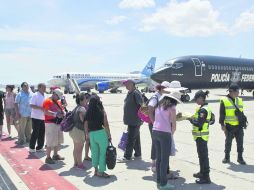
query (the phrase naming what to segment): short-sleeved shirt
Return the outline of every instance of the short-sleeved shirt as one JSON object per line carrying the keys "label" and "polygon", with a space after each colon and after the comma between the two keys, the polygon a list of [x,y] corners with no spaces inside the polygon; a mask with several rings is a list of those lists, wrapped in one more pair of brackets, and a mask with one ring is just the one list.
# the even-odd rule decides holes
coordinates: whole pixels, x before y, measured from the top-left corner
{"label": "short-sleeved shirt", "polygon": [[161,94],[158,92],[156,92],[150,99],[148,105],[149,106],[156,107],[158,104],[159,98],[160,100]]}
{"label": "short-sleeved shirt", "polygon": [[[50,98],[48,98],[44,100],[43,104],[43,108],[46,110],[48,110],[54,112],[63,112],[63,108],[59,99],[56,103]],[[45,114],[45,123],[55,123],[51,120],[53,119],[57,118],[56,117]],[[58,106],[56,104],[57,102]]]}
{"label": "short-sleeved shirt", "polygon": [[169,108],[165,110],[164,110],[163,106],[159,106],[161,107],[157,107],[155,111],[155,120],[153,126],[153,130],[164,132],[172,133],[171,132],[171,120],[172,122],[171,116],[171,112],[175,110],[176,109],[175,106]]}
{"label": "short-sleeved shirt", "polygon": [[128,93],[124,101],[124,114],[123,118],[124,122],[125,125],[136,126],[142,125],[140,124],[142,123],[137,113],[139,109],[143,102],[142,96],[140,92],[136,89]]}
{"label": "short-sleeved shirt", "polygon": [[17,103],[19,108],[19,112],[22,118],[23,117],[30,117],[31,115],[31,110],[30,103],[32,96],[33,93],[29,92],[26,92],[22,91],[18,93],[15,99],[15,103]]}
{"label": "short-sleeved shirt", "polygon": [[5,96],[5,108],[8,109],[14,109],[15,107],[15,100],[16,94],[12,92],[7,92]]}
{"label": "short-sleeved shirt", "polygon": [[[30,103],[30,105],[33,105],[41,107],[43,106],[43,103],[45,99],[45,96],[38,91],[39,92],[35,92],[32,97]],[[42,120],[46,120],[45,119],[44,111],[39,109],[34,109],[32,108],[31,114],[31,118]]]}
{"label": "short-sleeved shirt", "polygon": [[87,117],[87,115],[85,115],[84,121],[87,121],[88,123],[88,132],[95,131],[97,131],[103,129],[104,119],[105,114],[102,114],[104,115],[100,118],[102,119],[94,120],[89,120]]}
{"label": "short-sleeved shirt", "polygon": [[78,106],[78,108],[76,108],[76,112],[74,116],[74,120],[75,124],[74,127],[75,127],[83,131],[84,131],[84,120],[83,123],[80,119],[80,114],[81,112],[83,116],[85,116],[86,110],[83,106]]}

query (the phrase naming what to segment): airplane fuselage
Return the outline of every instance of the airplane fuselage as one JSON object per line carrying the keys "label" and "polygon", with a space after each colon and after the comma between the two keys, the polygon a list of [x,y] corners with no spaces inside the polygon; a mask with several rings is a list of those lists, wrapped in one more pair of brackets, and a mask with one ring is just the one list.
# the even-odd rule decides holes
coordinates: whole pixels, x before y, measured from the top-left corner
{"label": "airplane fuselage", "polygon": [[227,88],[231,82],[239,83],[240,88],[250,90],[254,89],[254,60],[249,59],[235,58],[222,57],[214,56],[183,56],[185,57],[180,57],[167,61],[163,67],[159,69],[151,76],[152,80],[160,83],[165,80],[170,81],[176,80],[181,82],[182,86],[187,87],[191,89],[196,89],[223,88]]}

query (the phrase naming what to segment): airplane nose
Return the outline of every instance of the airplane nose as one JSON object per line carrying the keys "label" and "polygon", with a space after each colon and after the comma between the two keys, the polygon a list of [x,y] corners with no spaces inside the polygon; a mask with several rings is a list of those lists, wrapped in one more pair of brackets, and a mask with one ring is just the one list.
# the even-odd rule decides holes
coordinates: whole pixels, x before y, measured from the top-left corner
{"label": "airplane nose", "polygon": [[166,76],[164,72],[156,72],[152,74],[151,77],[152,80],[158,83],[160,83],[164,81],[163,78],[164,80]]}

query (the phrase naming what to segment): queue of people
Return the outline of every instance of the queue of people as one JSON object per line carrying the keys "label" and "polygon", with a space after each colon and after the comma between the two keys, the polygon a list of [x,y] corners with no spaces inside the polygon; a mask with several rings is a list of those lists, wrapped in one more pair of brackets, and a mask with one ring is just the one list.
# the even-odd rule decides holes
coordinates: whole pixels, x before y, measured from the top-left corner
{"label": "queue of people", "polygon": [[[21,83],[21,91],[16,95],[13,91],[13,86],[9,85],[6,86],[6,94],[0,93],[0,139],[2,136],[2,132],[4,113],[5,112],[9,137],[11,137],[11,125],[14,125],[18,132],[18,139],[17,144],[22,145],[29,142],[29,152],[32,153],[44,150],[44,140],[46,137],[46,156],[45,163],[50,164],[54,164],[58,160],[64,160],[65,158],[59,155],[60,145],[64,143],[63,133],[60,128],[60,124],[66,113],[66,107],[67,103],[63,96],[63,92],[59,89],[54,89],[52,95],[46,99],[45,92],[47,86],[43,83],[38,84],[38,91],[34,93],[29,91],[29,86],[27,82]],[[106,112],[100,99],[96,94],[82,93],[76,95],[76,102],[77,106],[73,109],[74,115],[74,126],[69,134],[73,141],[73,166],[78,169],[84,170],[86,168],[82,160],[83,149],[85,144],[85,160],[92,161],[95,176],[106,178],[111,177],[106,172],[106,151],[109,143],[112,139]],[[175,187],[167,182],[170,175],[170,158],[174,141],[173,136],[177,129],[177,117],[182,115],[177,113],[177,105],[181,103],[181,93],[175,89],[171,88],[169,82],[165,81],[157,86],[157,91],[147,102],[150,121],[149,126],[152,141],[151,152],[152,171],[157,174],[156,176],[157,187],[162,190],[172,189]],[[230,163],[230,154],[233,137],[236,137],[238,157],[237,161],[241,164],[246,164],[243,158],[243,138],[244,134],[243,129],[246,124],[246,117],[243,112],[243,102],[239,95],[239,86],[235,84],[231,84],[229,88],[229,94],[221,99],[220,104],[220,111],[219,122],[223,131],[225,132],[225,157],[222,162],[225,163]],[[199,171],[193,174],[198,184],[211,184],[208,150],[209,126],[213,124],[215,119],[211,109],[206,100],[209,92],[200,90],[195,93],[194,99],[198,107],[193,112],[193,116],[187,118],[192,125],[192,134],[193,138],[196,143],[197,153],[199,160]],[[134,150],[134,158],[142,159],[140,135],[140,126],[143,124],[137,113],[144,102],[142,95],[136,87],[134,79],[128,79],[123,83],[128,91],[124,101],[123,112],[123,123],[128,126],[128,135],[126,149],[122,158],[118,162],[126,162],[131,161]],[[89,147],[91,151],[91,159],[89,156]]]}

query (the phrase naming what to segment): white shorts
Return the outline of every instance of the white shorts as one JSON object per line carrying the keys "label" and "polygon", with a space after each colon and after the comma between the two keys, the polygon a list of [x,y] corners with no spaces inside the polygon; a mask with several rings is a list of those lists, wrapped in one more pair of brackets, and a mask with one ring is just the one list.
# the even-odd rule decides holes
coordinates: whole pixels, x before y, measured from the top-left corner
{"label": "white shorts", "polygon": [[63,133],[60,128],[60,125],[53,123],[45,123],[45,127],[46,143],[47,147],[54,147],[58,146],[63,143],[64,139],[63,138]]}

